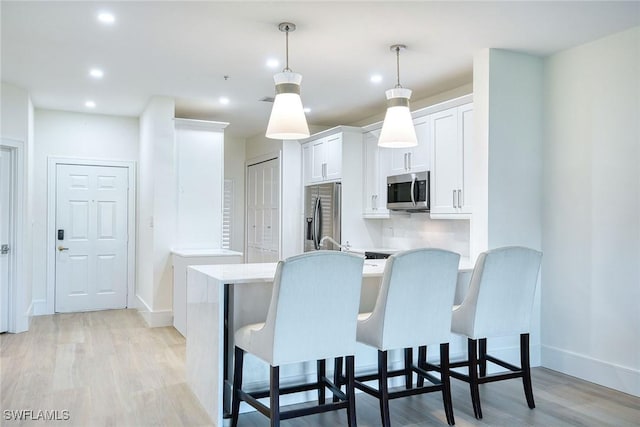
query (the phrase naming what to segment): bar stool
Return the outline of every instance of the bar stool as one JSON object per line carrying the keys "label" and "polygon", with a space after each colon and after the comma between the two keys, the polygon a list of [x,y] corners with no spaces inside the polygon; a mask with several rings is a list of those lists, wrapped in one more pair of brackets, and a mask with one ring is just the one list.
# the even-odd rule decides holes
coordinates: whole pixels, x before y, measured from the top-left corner
{"label": "bar stool", "polygon": [[[235,334],[235,354],[232,417],[232,426],[237,426],[240,402],[244,401],[269,418],[272,426],[279,426],[281,420],[317,413],[347,408],[348,426],[356,426],[354,383],[354,357],[356,346],[356,327],[362,279],[363,257],[336,251],[316,251],[292,257],[278,263],[273,285],[272,297],[265,322],[241,327]],[[243,359],[245,351],[251,353],[270,365],[270,386],[268,391],[248,392],[242,390]],[[303,362],[316,359],[318,368],[317,382],[281,388],[279,384],[279,367],[286,364]],[[295,410],[281,411],[279,403],[279,395],[311,390],[318,390],[318,405]],[[325,358],[346,357],[346,394],[325,377]],[[325,387],[334,393],[337,402],[325,403]],[[266,397],[270,399],[269,408],[257,400]]]}
{"label": "bar stool", "polygon": [[[446,418],[449,425],[455,424],[450,391],[449,368],[449,343],[451,323],[451,313],[456,285],[460,254],[438,249],[416,249],[395,254],[387,260],[379,293],[372,313],[358,319],[357,340],[378,350],[378,370],[376,374],[356,376],[355,387],[379,399],[381,417],[383,426],[390,426],[389,399],[437,391],[442,391]],[[405,361],[404,369],[389,371],[387,352],[393,349],[404,349]],[[426,345],[440,344],[440,367],[426,362]],[[405,376],[405,390],[389,392],[388,379],[397,376]],[[424,349],[425,356],[416,367],[413,363],[413,347]],[[364,383],[372,380],[378,380],[378,390]],[[413,387],[413,373],[418,377],[417,387]],[[439,371],[439,378],[429,372]],[[425,377],[431,384],[424,386]]]}
{"label": "bar stool", "polygon": [[[469,383],[475,418],[481,419],[482,415],[479,392],[479,384],[515,378],[522,378],[527,403],[530,409],[535,408],[531,380],[529,354],[529,341],[530,321],[535,292],[541,261],[542,253],[532,249],[521,247],[504,247],[484,252],[479,256],[470,279],[469,289],[461,305],[454,308],[452,315],[452,332],[468,337],[468,360],[449,364],[450,368],[468,367],[468,376],[452,370],[451,376]],[[518,367],[487,354],[486,339],[490,338],[520,334],[520,352],[521,366]],[[510,371],[506,373],[487,374],[487,360]]]}

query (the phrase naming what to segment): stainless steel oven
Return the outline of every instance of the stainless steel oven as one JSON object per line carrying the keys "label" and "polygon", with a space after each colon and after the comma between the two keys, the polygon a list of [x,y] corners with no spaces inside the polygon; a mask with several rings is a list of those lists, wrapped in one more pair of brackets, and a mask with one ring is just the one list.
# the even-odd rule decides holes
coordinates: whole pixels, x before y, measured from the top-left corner
{"label": "stainless steel oven", "polygon": [[421,172],[391,176],[387,176],[387,209],[391,210],[414,211],[428,212],[430,208],[429,193],[429,179],[430,175],[429,171]]}

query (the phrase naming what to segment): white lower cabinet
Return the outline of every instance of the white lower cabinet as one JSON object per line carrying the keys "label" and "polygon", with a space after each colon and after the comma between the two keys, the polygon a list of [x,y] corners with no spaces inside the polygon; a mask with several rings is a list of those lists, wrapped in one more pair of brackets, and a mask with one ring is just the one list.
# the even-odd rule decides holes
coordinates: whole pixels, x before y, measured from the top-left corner
{"label": "white lower cabinet", "polygon": [[186,311],[187,303],[187,268],[192,265],[231,264],[243,263],[243,253],[224,249],[172,249],[173,267],[173,325],[185,338],[187,334],[187,315]]}
{"label": "white lower cabinet", "polygon": [[389,212],[386,207],[387,200],[386,187],[386,178],[390,169],[391,149],[377,147],[379,131],[371,131],[364,134],[363,149],[363,170],[364,176],[363,184],[364,188],[363,195],[363,218],[380,219],[389,218]]}
{"label": "white lower cabinet", "polygon": [[429,116],[429,122],[432,150],[432,160],[430,190],[431,216],[444,215],[469,216],[472,211],[466,192],[470,187],[470,164],[469,160],[472,146],[473,126],[473,107],[471,103],[435,113]]}

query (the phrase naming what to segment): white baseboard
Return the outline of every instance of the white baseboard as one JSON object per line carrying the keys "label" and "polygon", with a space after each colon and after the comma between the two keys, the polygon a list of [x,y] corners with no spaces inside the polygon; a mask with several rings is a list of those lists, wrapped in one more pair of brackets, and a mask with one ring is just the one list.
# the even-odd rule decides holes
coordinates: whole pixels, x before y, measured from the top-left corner
{"label": "white baseboard", "polygon": [[137,296],[138,303],[138,311],[145,321],[148,327],[164,327],[173,325],[173,311],[169,309],[165,310],[152,310],[143,299]]}
{"label": "white baseboard", "polygon": [[34,316],[53,314],[48,312],[47,307],[46,300],[44,299],[34,299],[32,302],[32,306],[33,310],[32,312]]}
{"label": "white baseboard", "polygon": [[542,366],[569,375],[626,393],[640,397],[640,371],[614,364],[601,360],[555,347],[542,345]]}

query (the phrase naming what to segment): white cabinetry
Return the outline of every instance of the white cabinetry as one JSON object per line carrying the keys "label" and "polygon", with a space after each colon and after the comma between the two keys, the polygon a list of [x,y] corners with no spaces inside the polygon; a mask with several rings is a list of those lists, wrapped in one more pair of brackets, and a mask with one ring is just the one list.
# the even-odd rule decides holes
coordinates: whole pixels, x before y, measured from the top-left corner
{"label": "white cabinetry", "polygon": [[469,161],[472,142],[473,116],[473,109],[472,104],[466,104],[435,113],[429,116],[430,131],[432,148],[433,152],[432,156],[431,181],[430,185],[431,215],[461,215],[466,216],[473,213],[465,190],[469,191],[470,185]]}
{"label": "white cabinetry", "polygon": [[338,133],[306,142],[303,147],[304,181],[305,185],[323,182],[338,181],[342,178],[342,134]]}
{"label": "white cabinetry", "polygon": [[363,218],[389,218],[389,212],[386,207],[387,198],[386,189],[386,178],[389,173],[391,156],[392,149],[378,147],[378,143],[379,131],[371,131],[364,134],[363,153],[363,186],[364,190],[363,195]]}
{"label": "white cabinetry", "polygon": [[390,162],[389,175],[396,175],[413,172],[425,171],[429,169],[430,159],[429,130],[429,123],[428,116],[414,118],[414,125],[418,142],[417,147],[394,149],[388,149],[390,157]]}

